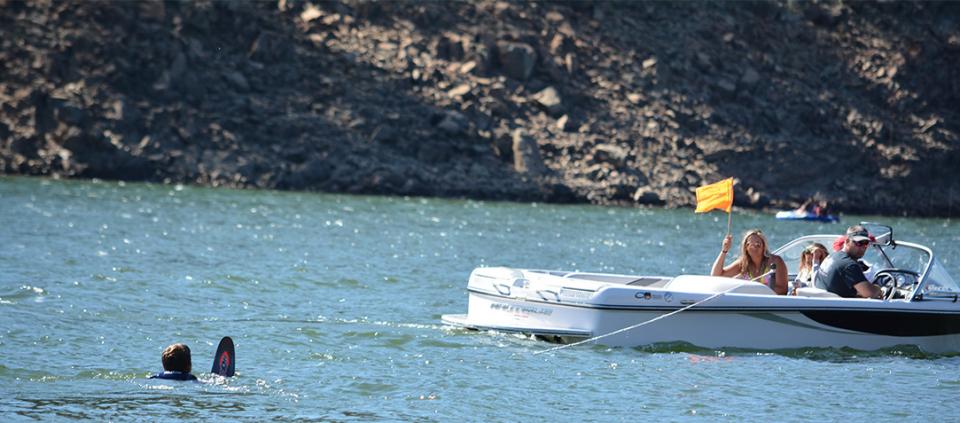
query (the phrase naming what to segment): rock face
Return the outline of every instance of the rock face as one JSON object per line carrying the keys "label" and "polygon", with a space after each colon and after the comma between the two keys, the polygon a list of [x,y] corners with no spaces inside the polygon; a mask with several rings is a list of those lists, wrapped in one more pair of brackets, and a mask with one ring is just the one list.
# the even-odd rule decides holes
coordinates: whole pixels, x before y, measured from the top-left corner
{"label": "rock face", "polygon": [[620,204],[693,205],[695,187],[730,176],[737,178],[736,205],[787,209],[810,197],[826,198],[839,211],[920,216],[960,215],[958,119],[960,99],[960,3],[800,2],[701,3],[593,2],[300,2],[85,2],[0,0],[0,171],[6,174],[46,175],[340,192]]}
{"label": "rock face", "polygon": [[513,136],[513,147],[514,169],[517,173],[536,177],[543,175],[545,169],[536,140],[526,135],[522,129],[515,129]]}

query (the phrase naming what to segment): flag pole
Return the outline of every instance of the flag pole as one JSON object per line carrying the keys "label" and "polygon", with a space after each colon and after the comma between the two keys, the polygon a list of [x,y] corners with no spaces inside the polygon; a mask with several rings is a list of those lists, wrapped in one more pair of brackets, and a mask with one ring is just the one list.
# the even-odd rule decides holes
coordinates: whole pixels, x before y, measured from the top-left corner
{"label": "flag pole", "polygon": [[731,235],[732,223],[732,214],[733,208],[732,210],[733,200],[733,184],[731,181],[730,197],[731,201],[730,205],[730,209],[728,213],[728,215],[727,236]]}

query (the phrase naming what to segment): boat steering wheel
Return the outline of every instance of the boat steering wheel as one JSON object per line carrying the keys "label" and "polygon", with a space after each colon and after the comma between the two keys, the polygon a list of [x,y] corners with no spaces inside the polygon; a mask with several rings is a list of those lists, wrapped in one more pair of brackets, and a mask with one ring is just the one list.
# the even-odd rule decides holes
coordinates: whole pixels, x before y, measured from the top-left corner
{"label": "boat steering wheel", "polygon": [[919,273],[904,269],[889,268],[891,269],[883,269],[877,272],[874,277],[873,283],[879,286],[885,291],[884,300],[889,300],[894,299],[899,290],[907,286],[913,285],[919,278]]}

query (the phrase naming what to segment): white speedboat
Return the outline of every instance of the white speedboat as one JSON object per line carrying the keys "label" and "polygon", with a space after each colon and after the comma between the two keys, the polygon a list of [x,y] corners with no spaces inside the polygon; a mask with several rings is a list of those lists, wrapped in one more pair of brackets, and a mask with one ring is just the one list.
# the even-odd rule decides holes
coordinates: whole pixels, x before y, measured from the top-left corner
{"label": "white speedboat", "polygon": [[[728,278],[697,275],[666,277],[517,269],[501,267],[477,268],[471,273],[468,284],[468,313],[441,317],[446,324],[474,329],[527,333],[552,342],[567,343],[583,341],[611,346],[639,346],[660,343],[684,342],[705,348],[786,349],[809,347],[846,347],[861,350],[873,350],[910,344],[930,353],[960,352],[960,288],[929,247],[894,239],[891,227],[865,223],[873,234],[881,234],[862,260],[871,267],[867,275],[886,290],[884,300],[842,298],[818,288],[800,288],[797,295],[780,296],[761,283]],[[791,241],[775,251],[792,267],[805,247],[814,241],[830,247],[838,235],[808,235]]]}

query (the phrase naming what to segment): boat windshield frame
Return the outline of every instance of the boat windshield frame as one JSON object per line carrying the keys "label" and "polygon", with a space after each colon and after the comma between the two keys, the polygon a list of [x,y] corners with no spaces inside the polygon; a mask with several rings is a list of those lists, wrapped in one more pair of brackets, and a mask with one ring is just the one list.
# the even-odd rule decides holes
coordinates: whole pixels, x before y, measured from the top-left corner
{"label": "boat windshield frame", "polygon": [[[925,262],[918,268],[918,278],[912,290],[907,294],[903,300],[910,301],[917,301],[936,298],[941,299],[951,299],[955,301],[960,297],[960,289],[956,292],[937,292],[925,298],[924,289],[930,279],[931,269],[937,261],[934,252],[926,246],[914,243],[902,241],[882,240],[886,242],[871,243],[871,248],[875,248],[879,255],[886,263],[885,268],[897,268],[896,264],[891,261],[890,253],[898,248],[906,248],[919,251],[926,256]],[[792,255],[788,257],[783,257],[785,252],[793,252],[797,245],[808,245],[813,242],[818,242],[825,245],[830,252],[832,243],[838,236],[834,234],[816,234],[803,236],[790,241],[773,251],[773,253],[781,256],[786,261],[799,259]]]}

